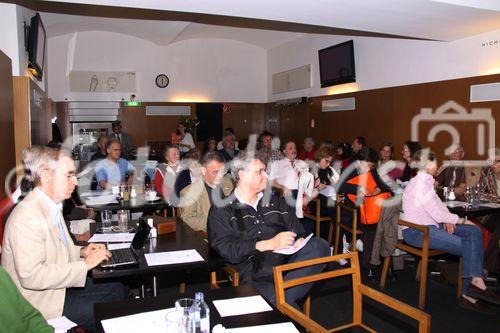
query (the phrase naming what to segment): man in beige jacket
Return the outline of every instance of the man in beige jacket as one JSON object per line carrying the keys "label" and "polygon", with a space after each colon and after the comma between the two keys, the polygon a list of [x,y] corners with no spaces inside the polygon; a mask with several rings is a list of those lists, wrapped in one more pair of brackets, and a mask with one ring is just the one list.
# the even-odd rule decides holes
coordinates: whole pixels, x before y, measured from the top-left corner
{"label": "man in beige jacket", "polygon": [[196,181],[183,189],[180,194],[180,218],[194,230],[206,233],[207,229],[207,220],[209,212],[215,198],[221,199],[229,195],[232,191],[234,186],[231,180],[228,176],[224,176],[226,170],[224,164],[222,157],[218,152],[208,152],[202,159],[202,169],[201,167],[202,178]]}
{"label": "man in beige jacket", "polygon": [[100,262],[109,258],[110,254],[103,244],[91,244],[85,247],[75,246],[65,225],[61,210],[63,200],[70,197],[77,183],[74,162],[68,154],[56,149],[41,147],[27,148],[23,153],[34,162],[30,167],[31,176],[36,186],[15,208],[7,221],[4,237],[1,264],[10,275],[24,297],[48,319],[64,315],[85,328],[92,328],[94,324],[93,315],[93,303],[115,299],[123,297],[123,286],[118,284],[94,285],[86,279],[87,271],[97,266]]}

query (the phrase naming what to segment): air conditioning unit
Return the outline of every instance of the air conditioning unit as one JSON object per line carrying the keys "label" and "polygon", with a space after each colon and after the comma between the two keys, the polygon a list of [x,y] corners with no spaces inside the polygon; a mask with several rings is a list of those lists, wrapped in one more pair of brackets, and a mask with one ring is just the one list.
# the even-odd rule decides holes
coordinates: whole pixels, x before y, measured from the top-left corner
{"label": "air conditioning unit", "polygon": [[275,103],[275,107],[282,106],[294,105],[299,104],[303,104],[308,102],[310,98],[306,97],[296,97],[298,98],[285,99],[276,101]]}
{"label": "air conditioning unit", "polygon": [[272,90],[273,94],[278,94],[291,91],[310,88],[311,86],[311,65],[310,64],[278,73],[274,73],[272,76]]}
{"label": "air conditioning unit", "polygon": [[355,97],[352,97],[348,98],[343,98],[337,99],[323,100],[322,103],[322,112],[329,112],[342,111],[355,110]]}
{"label": "air conditioning unit", "polygon": [[471,85],[470,90],[470,102],[477,102],[496,101],[500,101],[500,81],[495,83],[484,84],[476,85]]}

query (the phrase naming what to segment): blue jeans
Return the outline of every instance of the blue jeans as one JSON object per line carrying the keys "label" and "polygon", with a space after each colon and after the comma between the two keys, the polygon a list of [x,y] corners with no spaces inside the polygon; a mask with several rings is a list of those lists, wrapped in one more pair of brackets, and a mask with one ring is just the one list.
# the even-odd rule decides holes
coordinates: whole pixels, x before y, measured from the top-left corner
{"label": "blue jeans", "polygon": [[[429,249],[442,250],[454,255],[462,256],[462,272],[463,286],[462,291],[465,292],[470,284],[472,277],[483,277],[483,266],[484,254],[482,232],[478,227],[471,225],[461,225],[456,225],[455,233],[451,234],[441,227],[429,226]],[[408,228],[403,230],[403,236],[406,243],[415,247],[421,247],[423,240],[423,232],[414,229]]]}
{"label": "blue jeans", "polygon": [[87,330],[93,331],[95,322],[93,313],[94,303],[105,302],[124,299],[125,295],[125,291],[124,286],[120,283],[106,283],[94,284],[91,279],[87,278],[85,288],[70,288],[66,289],[66,293],[63,312],[63,315],[80,326]]}
{"label": "blue jeans", "polygon": [[[330,247],[325,239],[316,237],[312,237],[306,245],[299,251],[295,254],[291,255],[287,263],[291,263],[303,261],[316,258],[325,257],[330,255]],[[299,309],[296,301],[303,299],[312,287],[314,283],[308,283],[289,288],[285,290],[285,299],[287,303]],[[310,266],[290,271],[284,275],[284,280],[289,280],[310,275],[317,274],[323,271],[325,264]],[[274,283],[270,282],[253,281],[249,283],[254,286],[264,297],[274,304],[276,303],[276,299],[274,287]]]}

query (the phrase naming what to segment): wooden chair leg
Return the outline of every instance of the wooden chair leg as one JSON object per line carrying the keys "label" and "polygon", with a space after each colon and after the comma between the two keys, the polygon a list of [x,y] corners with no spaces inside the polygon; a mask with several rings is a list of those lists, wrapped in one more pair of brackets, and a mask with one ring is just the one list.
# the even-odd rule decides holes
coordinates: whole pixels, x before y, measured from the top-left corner
{"label": "wooden chair leg", "polygon": [[210,281],[211,287],[212,289],[216,289],[220,288],[217,282],[217,275],[216,271],[212,271],[210,274]]}
{"label": "wooden chair leg", "polygon": [[460,298],[462,295],[462,257],[459,257],[458,268],[457,287],[457,298]]}
{"label": "wooden chair leg", "polygon": [[187,283],[183,282],[181,284],[180,282],[179,288],[179,292],[181,293],[185,293],[186,289],[186,284]]}
{"label": "wooden chair leg", "polygon": [[331,246],[333,245],[332,240],[333,234],[333,230],[334,224],[333,226],[333,221],[330,221],[329,223],[328,240],[329,245]]}
{"label": "wooden chair leg", "polygon": [[419,258],[417,258],[418,261],[416,273],[416,278],[415,276],[416,281],[419,281],[420,280],[421,264],[422,260]]}
{"label": "wooden chair leg", "polygon": [[306,316],[310,318],[310,313],[311,299],[310,295],[308,295],[303,305],[303,311]]}
{"label": "wooden chair leg", "polygon": [[427,271],[428,259],[428,257],[424,256],[426,257],[422,257],[421,261],[420,270],[420,276],[419,305],[418,307],[423,310],[425,306],[426,296]]}
{"label": "wooden chair leg", "polygon": [[334,243],[334,255],[336,255],[338,254],[339,246],[340,230],[340,226],[338,221],[336,224],[335,245]]}
{"label": "wooden chair leg", "polygon": [[382,273],[381,274],[380,285],[379,285],[381,289],[384,289],[385,287],[386,282],[389,269],[391,260],[391,256],[390,255],[386,257],[385,257],[383,265]]}

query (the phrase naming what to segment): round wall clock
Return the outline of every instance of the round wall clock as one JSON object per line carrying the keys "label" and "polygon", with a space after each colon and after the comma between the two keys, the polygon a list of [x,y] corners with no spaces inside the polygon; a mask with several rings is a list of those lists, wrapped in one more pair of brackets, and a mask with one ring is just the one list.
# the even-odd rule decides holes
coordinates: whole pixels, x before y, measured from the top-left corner
{"label": "round wall clock", "polygon": [[160,88],[165,88],[167,87],[169,83],[169,79],[167,75],[165,74],[160,74],[156,77],[155,81],[156,85]]}

